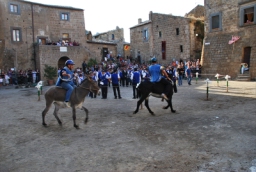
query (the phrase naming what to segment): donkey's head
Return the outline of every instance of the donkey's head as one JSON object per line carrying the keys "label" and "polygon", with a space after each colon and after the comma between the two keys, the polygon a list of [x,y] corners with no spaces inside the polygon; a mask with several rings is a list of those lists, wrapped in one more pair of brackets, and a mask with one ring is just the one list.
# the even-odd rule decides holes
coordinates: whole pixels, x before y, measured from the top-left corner
{"label": "donkey's head", "polygon": [[85,78],[80,85],[81,86],[88,89],[90,91],[94,93],[95,94],[101,95],[100,94],[100,89],[97,82],[93,80],[92,80],[90,76],[86,76],[86,80]]}

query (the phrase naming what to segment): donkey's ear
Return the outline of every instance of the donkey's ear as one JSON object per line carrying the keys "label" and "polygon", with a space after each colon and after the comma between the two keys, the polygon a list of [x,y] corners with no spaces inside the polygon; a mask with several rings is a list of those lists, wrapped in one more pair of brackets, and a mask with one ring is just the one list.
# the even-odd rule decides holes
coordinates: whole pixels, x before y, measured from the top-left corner
{"label": "donkey's ear", "polygon": [[88,80],[91,81],[92,80],[90,76],[89,75],[85,75]]}

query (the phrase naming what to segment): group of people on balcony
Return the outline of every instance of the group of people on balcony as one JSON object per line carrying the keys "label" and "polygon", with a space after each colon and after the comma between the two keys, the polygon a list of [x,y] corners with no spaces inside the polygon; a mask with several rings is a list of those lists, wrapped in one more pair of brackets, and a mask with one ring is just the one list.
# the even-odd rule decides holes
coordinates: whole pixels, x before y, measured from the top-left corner
{"label": "group of people on balcony", "polygon": [[48,43],[46,43],[46,45],[50,45],[63,46],[79,46],[80,44],[74,40],[72,43],[72,41],[64,40],[60,40],[56,42],[54,42],[52,41]]}

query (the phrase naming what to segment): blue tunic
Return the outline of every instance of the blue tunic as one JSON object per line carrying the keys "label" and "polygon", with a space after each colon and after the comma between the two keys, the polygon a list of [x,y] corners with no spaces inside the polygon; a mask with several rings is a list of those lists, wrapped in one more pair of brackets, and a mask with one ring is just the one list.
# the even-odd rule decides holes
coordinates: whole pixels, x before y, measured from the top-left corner
{"label": "blue tunic", "polygon": [[157,64],[149,66],[150,81],[151,82],[158,82],[160,81],[162,77],[161,74],[161,65]]}

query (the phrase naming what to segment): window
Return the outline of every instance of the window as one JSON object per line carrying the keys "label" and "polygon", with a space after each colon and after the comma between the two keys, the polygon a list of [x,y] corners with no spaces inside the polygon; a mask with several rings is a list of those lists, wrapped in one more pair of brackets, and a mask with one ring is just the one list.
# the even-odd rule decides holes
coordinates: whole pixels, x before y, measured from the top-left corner
{"label": "window", "polygon": [[176,28],[176,35],[179,35],[179,28]]}
{"label": "window", "polygon": [[149,38],[148,33],[148,29],[144,29],[143,32],[143,39],[144,41],[148,41],[148,36]]}
{"label": "window", "polygon": [[115,40],[114,34],[112,34],[112,40]]}
{"label": "window", "polygon": [[183,52],[183,47],[184,46],[180,45],[180,52]]}
{"label": "window", "polygon": [[18,13],[18,5],[12,4],[10,4],[10,11],[13,13]]}
{"label": "window", "polygon": [[211,14],[210,17],[210,31],[217,31],[222,29],[222,17],[221,13],[213,13],[215,14]]}
{"label": "window", "polygon": [[219,22],[220,18],[219,20],[219,15],[215,16],[212,16],[212,29],[216,29],[219,28]]}
{"label": "window", "polygon": [[70,19],[70,13],[68,12],[61,12],[60,15],[60,20],[69,21]]}
{"label": "window", "polygon": [[252,24],[256,24],[255,18],[256,16],[256,4],[248,6],[246,6],[241,8],[240,11],[240,26],[245,25]]}
{"label": "window", "polygon": [[21,40],[21,30],[18,28],[13,28],[11,34],[12,32],[12,41],[15,42],[20,42]]}
{"label": "window", "polygon": [[9,8],[9,12],[12,14],[18,14],[19,16],[20,12],[20,7],[18,3],[15,3],[9,2],[8,6]]}
{"label": "window", "polygon": [[162,36],[162,34],[160,30],[159,32],[159,38],[163,37]]}

